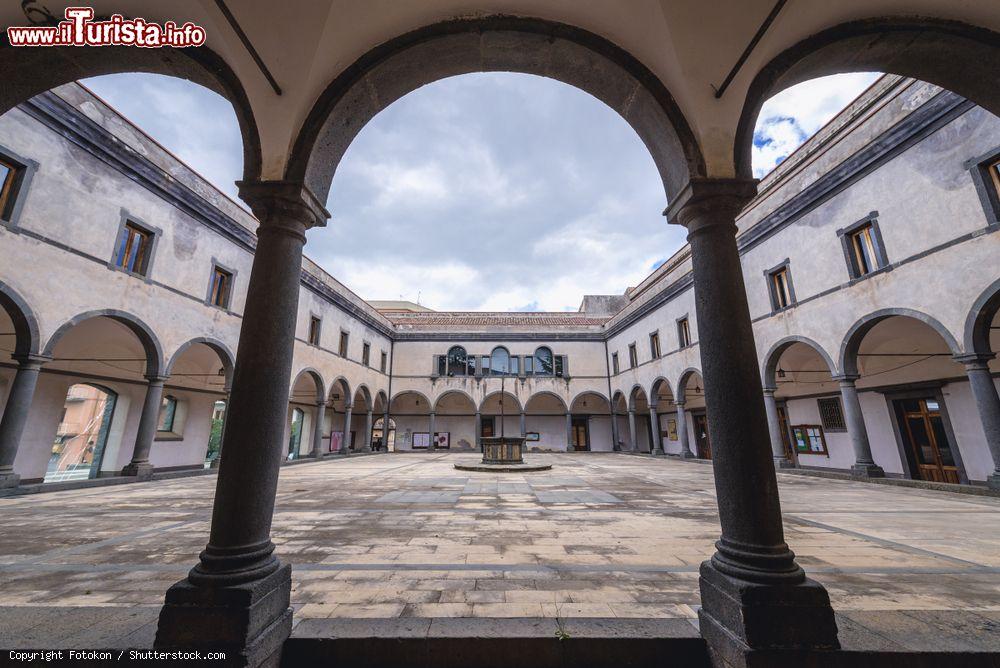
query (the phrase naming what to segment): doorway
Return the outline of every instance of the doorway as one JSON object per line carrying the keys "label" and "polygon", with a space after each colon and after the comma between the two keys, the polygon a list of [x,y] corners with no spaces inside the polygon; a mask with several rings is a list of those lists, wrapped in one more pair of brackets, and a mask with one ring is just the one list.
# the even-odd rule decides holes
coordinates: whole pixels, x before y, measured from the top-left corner
{"label": "doorway", "polygon": [[945,426],[940,400],[936,396],[899,399],[893,401],[899,426],[900,435],[904,444],[912,476],[927,481],[961,484],[957,462]]}
{"label": "doorway", "polygon": [[589,436],[589,418],[585,416],[573,416],[571,419],[571,429],[572,447],[574,451],[587,451],[590,449]]}
{"label": "doorway", "polygon": [[495,418],[491,416],[489,417],[481,417],[481,437],[486,438],[492,438],[495,434]]}
{"label": "doorway", "polygon": [[44,483],[95,478],[99,475],[118,396],[109,389],[87,384],[79,384],[69,387],[46,473]]}
{"label": "doorway", "polygon": [[698,458],[708,460],[712,459],[711,445],[706,413],[696,413],[692,415],[694,427],[694,433]]}
{"label": "doorway", "polygon": [[783,405],[778,405],[777,411],[780,433],[784,454],[786,459],[797,466],[798,464],[795,451],[792,447],[790,433],[787,407]]}
{"label": "doorway", "polygon": [[288,448],[286,459],[293,460],[298,458],[304,420],[305,412],[298,408],[294,408],[292,412]]}

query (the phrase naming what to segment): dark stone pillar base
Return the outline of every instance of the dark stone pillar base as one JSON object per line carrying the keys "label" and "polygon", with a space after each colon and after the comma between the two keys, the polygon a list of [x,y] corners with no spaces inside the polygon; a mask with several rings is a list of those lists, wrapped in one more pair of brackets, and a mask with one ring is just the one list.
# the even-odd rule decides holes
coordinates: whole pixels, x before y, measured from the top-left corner
{"label": "dark stone pillar base", "polygon": [[154,469],[154,466],[148,462],[141,463],[131,463],[122,468],[121,476],[135,477],[139,480],[151,480]]}
{"label": "dark stone pillar base", "polygon": [[217,457],[211,461],[210,464],[210,469],[217,469],[220,467],[221,463],[221,457]]}
{"label": "dark stone pillar base", "polygon": [[683,459],[696,459],[697,457],[694,452],[688,451],[683,451],[677,455]]}
{"label": "dark stone pillar base", "polygon": [[783,458],[774,460],[776,470],[777,469],[791,469],[796,468],[795,464],[787,459]]}
{"label": "dark stone pillar base", "polygon": [[[993,490],[1000,491],[1000,473],[993,473],[988,477],[986,482],[989,489]],[[0,486],[2,486],[1,482]]]}
{"label": "dark stone pillar base", "polygon": [[657,448],[652,452],[653,456],[664,456],[666,455],[665,451],[661,448]]}
{"label": "dark stone pillar base", "polygon": [[160,613],[155,644],[156,649],[217,650],[226,651],[226,666],[275,667],[279,665],[283,643],[291,633],[292,623],[290,565],[285,564],[263,579],[237,585],[214,587],[193,585],[186,579],[175,584],[166,593],[165,604]]}
{"label": "dark stone pillar base", "polygon": [[[839,650],[836,621],[826,590],[818,583],[807,578],[796,584],[759,584],[735,578],[719,571],[707,560],[701,565],[699,582],[702,604],[699,615],[701,633],[707,642],[714,666],[732,667],[801,665],[802,650]],[[778,660],[785,653],[786,661]]]}
{"label": "dark stone pillar base", "polygon": [[4,473],[0,473],[0,489],[18,487],[20,482],[20,475],[12,472],[6,472]]}
{"label": "dark stone pillar base", "polygon": [[852,477],[861,478],[885,478],[885,473],[881,466],[874,464],[861,464],[857,463],[852,466],[851,471]]}

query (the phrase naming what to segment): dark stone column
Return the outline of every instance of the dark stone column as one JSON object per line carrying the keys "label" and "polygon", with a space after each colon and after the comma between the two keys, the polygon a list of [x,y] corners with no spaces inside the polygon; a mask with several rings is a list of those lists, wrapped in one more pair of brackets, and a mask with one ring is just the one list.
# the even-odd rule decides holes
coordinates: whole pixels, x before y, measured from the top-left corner
{"label": "dark stone column", "polygon": [[371,438],[373,423],[373,412],[370,408],[366,413],[365,428],[365,432],[362,449],[363,452],[371,452]]}
{"label": "dark stone column", "polygon": [[662,446],[662,439],[659,426],[659,417],[655,406],[650,405],[649,411],[651,422],[651,430],[653,439],[653,443],[651,445],[651,453],[658,456],[661,456],[665,454]]}
{"label": "dark stone column", "polygon": [[346,455],[349,454],[350,448],[350,442],[352,414],[352,405],[346,403],[345,407],[344,422],[341,441],[340,454]]}
{"label": "dark stone column", "polygon": [[429,437],[431,449],[436,449],[435,433],[436,427],[436,414],[433,412],[429,412]]}
{"label": "dark stone column", "polygon": [[628,412],[628,418],[630,441],[630,451],[638,451],[637,435],[635,410],[629,407]]}
{"label": "dark stone column", "polygon": [[222,446],[225,440],[225,435],[226,425],[228,421],[229,409],[231,398],[231,388],[227,386],[224,388],[225,394],[225,408],[222,429],[220,436],[220,447],[216,457],[210,464],[210,469],[217,469],[221,466],[222,456]]}
{"label": "dark stone column", "polygon": [[316,403],[316,410],[314,418],[315,422],[313,427],[312,448],[310,456],[317,459],[323,458],[322,445],[322,441],[326,402],[321,401]]}
{"label": "dark stone column", "polygon": [[162,400],[163,388],[166,376],[147,376],[148,382],[139,423],[131,462],[123,468],[121,475],[126,476],[134,476],[140,479],[151,479],[154,467],[148,460],[157,429]]}
{"label": "dark stone column", "polygon": [[479,450],[482,451],[482,425],[481,414],[478,410],[475,414],[475,435],[476,445]]}
{"label": "dark stone column", "polygon": [[675,402],[677,409],[677,423],[678,437],[681,449],[679,456],[682,458],[694,458],[697,456],[692,451],[689,444],[685,406],[685,402]]}
{"label": "dark stone column", "polygon": [[691,250],[699,342],[709,422],[712,426],[715,485],[722,533],[713,556],[700,567],[700,627],[716,666],[793,665],[789,650],[838,648],[834,614],[824,587],[806,577],[784,539],[781,513],[756,351],[737,243],[735,217],[757,189],[754,180],[693,179],[666,211],[671,221],[686,226]]}
{"label": "dark stone column", "polygon": [[565,416],[566,434],[566,441],[567,451],[573,450],[573,439],[572,418],[572,414],[568,411]]}
{"label": "dark stone column", "polygon": [[863,415],[855,383],[858,376],[843,375],[836,377],[840,386],[846,424],[855,455],[856,460],[851,471],[853,476],[864,478],[880,478],[885,476],[883,469],[874,463]]}
{"label": "dark stone column", "polygon": [[617,420],[618,414],[612,411],[611,416],[612,451],[615,452],[620,451],[619,443],[620,439],[619,429]]}
{"label": "dark stone column", "polygon": [[15,357],[18,365],[8,396],[0,425],[0,488],[17,487],[21,477],[13,471],[13,466],[32,402],[41,366],[52,358],[32,354]]}
{"label": "dark stone column", "polygon": [[781,435],[781,429],[775,397],[776,388],[770,387],[763,387],[764,401],[768,424],[773,461],[776,468],[792,468],[794,465],[786,456]]}
{"label": "dark stone column", "polygon": [[383,415],[382,444],[385,452],[388,452],[388,440],[389,432],[390,414],[387,406]]}
{"label": "dark stone column", "polygon": [[1000,490],[1000,399],[988,365],[989,360],[993,358],[994,354],[973,354],[957,357],[956,360],[964,364],[980,417],[986,440],[994,465],[994,470],[987,478],[988,487],[995,490]]}
{"label": "dark stone column", "polygon": [[277,666],[283,642],[291,632],[290,567],[276,559],[270,533],[279,471],[285,446],[284,435],[301,273],[301,262],[306,228],[324,223],[329,214],[303,185],[286,182],[241,182],[241,195],[261,221],[242,323],[223,449],[227,454],[219,470],[209,542],[189,576],[169,589],[159,620],[155,648],[215,648],[226,651],[229,663],[253,666]]}

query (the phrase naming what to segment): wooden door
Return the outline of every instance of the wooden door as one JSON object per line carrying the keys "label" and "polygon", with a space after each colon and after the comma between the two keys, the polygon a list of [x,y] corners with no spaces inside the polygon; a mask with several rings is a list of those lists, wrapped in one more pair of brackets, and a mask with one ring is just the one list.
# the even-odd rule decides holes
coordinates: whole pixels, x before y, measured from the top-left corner
{"label": "wooden door", "polygon": [[571,429],[573,450],[577,451],[585,451],[589,449],[588,417],[571,417],[572,422]]}
{"label": "wooden door", "polygon": [[777,411],[783,449],[786,459],[790,462],[796,462],[795,453],[791,443],[788,416],[786,406],[778,406]]}
{"label": "wooden door", "polygon": [[710,460],[712,459],[711,447],[706,414],[695,414],[693,417],[695,437],[698,458]]}
{"label": "wooden door", "polygon": [[481,436],[488,438],[494,436],[494,417],[483,417],[481,422],[482,432]]}
{"label": "wooden door", "polygon": [[901,421],[901,434],[912,454],[917,476],[923,480],[959,484],[960,480],[952,448],[946,434],[938,400],[934,396],[925,398],[896,400]]}

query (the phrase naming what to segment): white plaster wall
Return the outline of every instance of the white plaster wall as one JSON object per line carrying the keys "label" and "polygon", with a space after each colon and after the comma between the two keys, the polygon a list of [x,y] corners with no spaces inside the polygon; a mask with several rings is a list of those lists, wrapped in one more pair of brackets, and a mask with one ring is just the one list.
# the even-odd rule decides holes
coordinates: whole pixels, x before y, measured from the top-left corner
{"label": "white plaster wall", "polygon": [[[993,472],[994,467],[986,441],[984,432],[969,382],[947,383],[942,389],[946,409],[953,431],[965,470],[969,480],[983,482]],[[999,378],[994,382],[1000,382]]]}

